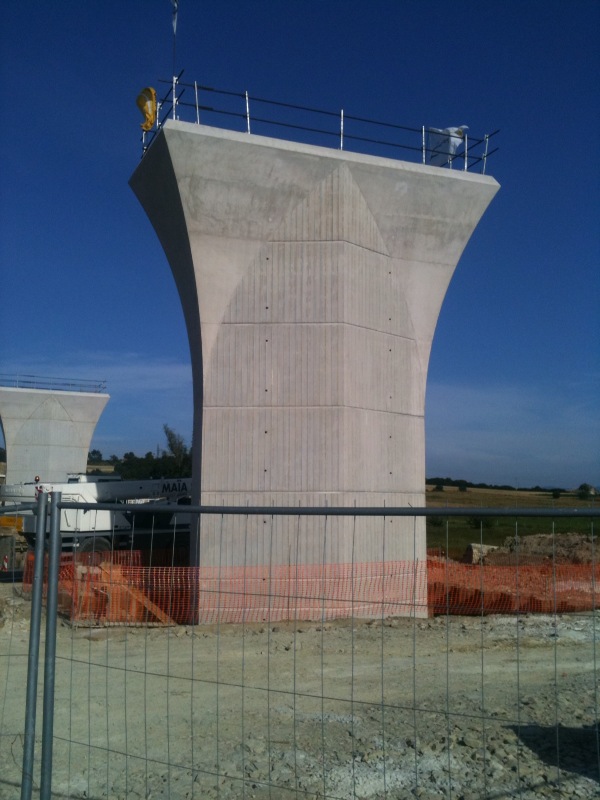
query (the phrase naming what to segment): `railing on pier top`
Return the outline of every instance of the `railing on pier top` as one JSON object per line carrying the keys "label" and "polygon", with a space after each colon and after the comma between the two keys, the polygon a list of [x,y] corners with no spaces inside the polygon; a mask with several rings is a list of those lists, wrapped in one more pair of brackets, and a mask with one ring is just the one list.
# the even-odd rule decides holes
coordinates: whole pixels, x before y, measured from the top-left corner
{"label": "railing on pier top", "polygon": [[157,104],[156,124],[152,130],[142,136],[144,153],[168,118],[233,130],[357,152],[370,155],[407,159],[430,165],[452,167],[486,173],[487,159],[499,148],[490,149],[490,140],[498,131],[477,138],[469,134],[466,126],[442,129],[424,126],[416,128],[349,115],[344,110],[329,111],[251,96],[248,92],[229,91],[181,81],[181,73],[170,81],[160,80],[170,86]]}
{"label": "railing on pier top", "polygon": [[89,380],[77,378],[58,378],[25,374],[16,374],[12,375],[4,374],[0,374],[0,386],[11,388],[38,389],[44,390],[92,393],[102,393],[106,391],[106,380]]}

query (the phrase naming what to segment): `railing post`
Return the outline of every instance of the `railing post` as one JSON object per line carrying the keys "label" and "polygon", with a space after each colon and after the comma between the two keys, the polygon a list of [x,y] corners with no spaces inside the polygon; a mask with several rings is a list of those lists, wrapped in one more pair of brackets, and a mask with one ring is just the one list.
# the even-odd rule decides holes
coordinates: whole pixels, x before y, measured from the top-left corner
{"label": "railing post", "polygon": [[56,666],[56,640],[58,597],[58,577],[61,547],[60,524],[60,510],[61,492],[52,492],[51,497],[51,508],[48,568],[46,616],[46,632],[44,674],[41,774],[40,789],[40,800],[51,800],[53,740],[55,672]]}
{"label": "railing post", "polygon": [[200,124],[199,112],[198,93],[198,88],[197,83],[198,82],[194,81],[195,96],[196,114],[196,124]]}
{"label": "railing post", "polygon": [[423,124],[422,129],[422,163],[426,165],[426,138],[425,127]]}
{"label": "railing post", "polygon": [[486,174],[486,163],[489,144],[489,135],[485,134],[484,138],[485,144],[483,157],[482,162],[482,174]]}
{"label": "railing post", "polygon": [[341,111],[340,132],[340,150],[343,150],[344,124],[344,112],[342,108]]}
{"label": "railing post", "polygon": [[468,169],[468,134],[464,133],[464,170],[467,171]]}
{"label": "railing post", "polygon": [[250,120],[249,99],[248,91],[245,92],[246,108],[247,129],[247,133],[250,134],[251,132]]}
{"label": "railing post", "polygon": [[43,586],[44,550],[47,516],[47,494],[43,493],[38,494],[37,505],[36,534],[34,559],[34,572],[32,586],[31,611],[26,693],[23,762],[22,767],[21,800],[31,800],[32,794],[37,695],[41,617]]}

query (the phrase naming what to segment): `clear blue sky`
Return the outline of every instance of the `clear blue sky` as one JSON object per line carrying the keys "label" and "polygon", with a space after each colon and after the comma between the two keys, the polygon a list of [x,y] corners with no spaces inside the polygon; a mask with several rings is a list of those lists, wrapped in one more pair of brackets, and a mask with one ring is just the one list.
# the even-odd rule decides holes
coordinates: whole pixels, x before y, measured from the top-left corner
{"label": "clear blue sky", "polygon": [[[600,485],[600,317],[599,150],[600,4],[597,0],[456,0],[452,3],[430,0],[179,0],[176,67],[186,80],[254,95],[418,127],[468,124],[475,135],[501,129],[488,170],[502,187],[476,231],[459,264],[442,309],[432,352],[427,395],[427,475],[515,485]],[[188,344],[179,300],[164,253],[127,183],[140,158],[138,91],[172,74],[171,3],[167,0],[22,0],[0,5],[0,44],[2,96],[0,210],[0,372],[106,379],[111,396],[92,443],[107,456],[131,450],[139,454],[164,446],[163,422],[191,440],[192,400]]]}

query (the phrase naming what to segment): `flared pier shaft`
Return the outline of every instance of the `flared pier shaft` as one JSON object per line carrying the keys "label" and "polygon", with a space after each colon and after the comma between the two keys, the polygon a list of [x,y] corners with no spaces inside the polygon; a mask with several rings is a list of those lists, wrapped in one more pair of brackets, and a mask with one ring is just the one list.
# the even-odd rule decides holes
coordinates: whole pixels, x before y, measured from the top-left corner
{"label": "flared pier shaft", "polygon": [[[208,504],[302,506],[424,505],[425,461],[424,407],[428,361],[436,322],[447,287],[464,247],[499,185],[490,177],[236,133],[171,120],[161,130],[132,177],[131,184],[163,245],[179,291],[189,335],[194,383],[194,456],[195,500]],[[331,560],[346,562],[380,559],[380,537],[371,536],[365,519],[359,535],[342,535],[330,554]],[[399,535],[389,538],[389,557],[423,559],[425,552],[424,526],[395,520]],[[268,551],[283,563],[289,558],[289,541],[284,534]],[[225,562],[238,563],[241,544],[232,533]],[[257,563],[263,558],[266,544],[252,541]],[[224,556],[206,546],[206,564]],[[215,534],[215,548],[223,548],[223,537]]]}
{"label": "flared pier shaft", "polygon": [[99,418],[109,399],[109,394],[14,387],[0,387],[0,422],[3,429],[7,454],[6,484],[33,482],[37,475],[45,483],[65,483],[69,473],[85,473],[91,441]]}

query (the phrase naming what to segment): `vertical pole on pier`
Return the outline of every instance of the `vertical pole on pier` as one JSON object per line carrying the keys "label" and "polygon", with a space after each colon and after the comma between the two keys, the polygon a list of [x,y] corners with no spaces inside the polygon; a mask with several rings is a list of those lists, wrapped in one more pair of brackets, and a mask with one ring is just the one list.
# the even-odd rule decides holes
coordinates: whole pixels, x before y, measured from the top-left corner
{"label": "vertical pole on pier", "polygon": [[176,120],[176,104],[177,100],[176,95],[176,87],[177,81],[175,69],[176,69],[176,37],[177,29],[178,7],[178,0],[171,0],[172,6],[173,6],[172,13],[173,39],[173,68],[172,72],[173,78],[172,119]]}
{"label": "vertical pole on pier", "polygon": [[489,143],[489,136],[487,133],[484,137],[485,144],[483,157],[482,162],[483,162],[482,169],[482,174],[485,174],[486,170],[486,165]]}

